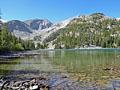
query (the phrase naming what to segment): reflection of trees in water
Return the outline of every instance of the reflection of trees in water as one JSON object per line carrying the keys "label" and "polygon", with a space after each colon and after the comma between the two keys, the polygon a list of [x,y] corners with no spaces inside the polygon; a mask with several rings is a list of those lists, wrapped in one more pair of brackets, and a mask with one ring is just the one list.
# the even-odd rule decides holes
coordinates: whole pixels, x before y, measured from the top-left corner
{"label": "reflection of trees in water", "polygon": [[112,68],[119,65],[120,63],[119,59],[117,58],[116,58],[119,53],[120,55],[120,52],[118,52],[114,49],[115,50],[84,50],[86,51],[82,50],[64,50],[64,53],[60,53],[63,51],[57,51],[56,50],[55,55],[52,60],[53,64],[59,65],[60,66],[64,66],[66,70],[70,73],[79,73],[83,72],[88,74],[90,76],[94,76],[95,78],[99,76],[99,77],[103,75],[109,75],[109,72],[104,71],[103,69],[108,68]]}

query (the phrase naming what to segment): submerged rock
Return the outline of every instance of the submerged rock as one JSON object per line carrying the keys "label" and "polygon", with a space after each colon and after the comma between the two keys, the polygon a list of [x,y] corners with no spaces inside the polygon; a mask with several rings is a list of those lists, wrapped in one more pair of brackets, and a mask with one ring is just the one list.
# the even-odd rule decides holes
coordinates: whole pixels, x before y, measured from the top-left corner
{"label": "submerged rock", "polygon": [[30,88],[28,89],[33,90],[38,90],[38,85],[33,85],[35,86],[30,86]]}
{"label": "submerged rock", "polygon": [[82,82],[72,81],[67,77],[62,75],[57,74],[53,74],[51,75],[41,76],[27,79],[23,80],[19,79],[16,80],[16,79],[8,81],[4,79],[5,80],[0,80],[0,90],[115,90],[120,87],[120,81],[112,81],[110,85],[106,86],[105,88],[101,88],[101,87],[94,84],[93,86],[90,81],[89,83]]}

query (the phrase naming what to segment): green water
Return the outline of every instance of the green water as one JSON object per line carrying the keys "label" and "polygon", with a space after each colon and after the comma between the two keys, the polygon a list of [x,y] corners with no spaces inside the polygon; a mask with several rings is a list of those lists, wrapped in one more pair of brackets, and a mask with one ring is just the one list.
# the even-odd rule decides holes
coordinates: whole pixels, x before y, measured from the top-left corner
{"label": "green water", "polygon": [[89,78],[89,80],[102,80],[106,79],[106,80],[120,77],[120,50],[118,49],[105,49],[101,50],[43,50],[35,51],[40,53],[40,55],[28,57],[21,58],[17,59],[9,60],[0,60],[0,75],[8,75],[12,70],[12,72],[27,71],[31,72],[33,71],[37,71],[38,74],[42,72],[65,72],[76,77],[77,79],[79,76],[79,80],[81,80],[84,78],[85,80]]}

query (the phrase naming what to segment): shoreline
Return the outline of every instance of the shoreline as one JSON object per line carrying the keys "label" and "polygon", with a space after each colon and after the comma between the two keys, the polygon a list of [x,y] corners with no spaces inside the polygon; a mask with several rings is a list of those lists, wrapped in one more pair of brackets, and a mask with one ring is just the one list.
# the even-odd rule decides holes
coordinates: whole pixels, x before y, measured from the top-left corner
{"label": "shoreline", "polygon": [[37,53],[33,51],[17,51],[13,52],[15,51],[12,51],[8,52],[0,52],[0,59],[7,59],[20,58],[27,56],[31,56],[38,55],[41,53]]}
{"label": "shoreline", "polygon": [[66,49],[51,49],[47,48],[49,49],[40,49],[36,50],[22,51],[8,51],[0,52],[0,59],[7,59],[20,58],[27,56],[30,56],[39,55],[41,54],[36,51],[52,51],[61,50],[59,51],[64,50],[81,50],[81,51],[85,50],[89,51],[87,50],[94,50],[92,51],[97,50],[120,50],[120,48],[80,48]]}
{"label": "shoreline", "polygon": [[35,51],[42,51],[40,50],[48,51],[61,50],[120,50],[120,48],[77,48],[65,49],[52,49],[46,48],[48,49],[39,49]]}
{"label": "shoreline", "polygon": [[89,82],[75,81],[71,80],[66,74],[60,73],[42,73],[38,75],[35,75],[35,74],[31,77],[27,77],[29,78],[24,77],[20,78],[15,75],[16,76],[8,76],[4,78],[4,77],[0,79],[0,90],[4,90],[2,89],[9,90],[9,89],[16,90],[20,89],[23,90],[116,90],[117,86],[115,85],[118,85],[119,87],[120,79],[117,79],[112,81],[108,84],[107,85],[102,87],[98,85],[94,82]]}
{"label": "shoreline", "polygon": [[109,81],[109,83],[104,86],[100,86],[95,83],[97,82],[87,82],[77,81],[71,80],[69,76],[63,73],[42,73],[38,75],[35,75],[35,74],[31,77],[24,77],[20,78],[16,76],[18,75],[12,76],[14,75],[10,76],[2,77],[0,80],[0,90],[19,90],[17,89],[24,90],[117,90],[120,86],[120,79],[117,79]]}

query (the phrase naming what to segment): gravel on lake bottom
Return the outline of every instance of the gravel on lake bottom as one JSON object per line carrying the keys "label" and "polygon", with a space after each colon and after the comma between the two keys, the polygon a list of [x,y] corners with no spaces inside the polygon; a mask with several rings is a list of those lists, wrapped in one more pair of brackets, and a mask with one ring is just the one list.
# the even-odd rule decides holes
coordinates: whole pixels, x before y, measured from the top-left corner
{"label": "gravel on lake bottom", "polygon": [[16,75],[12,76],[12,75],[4,77],[1,77],[0,82],[0,90],[120,90],[120,80],[118,79],[112,81],[107,85],[104,88],[96,85],[97,84],[89,84],[92,86],[88,86],[88,83],[74,81],[70,80],[68,76],[66,75],[56,74],[54,73],[49,75],[44,73],[44,74],[39,75],[37,76],[25,78],[18,78]]}

